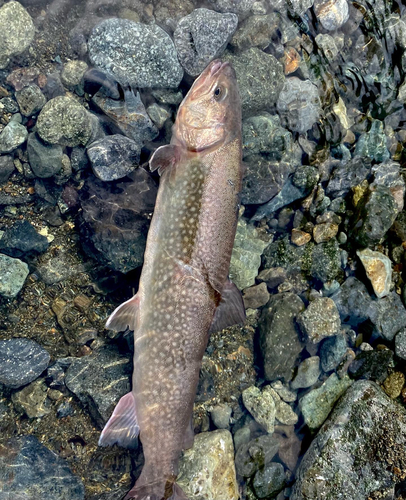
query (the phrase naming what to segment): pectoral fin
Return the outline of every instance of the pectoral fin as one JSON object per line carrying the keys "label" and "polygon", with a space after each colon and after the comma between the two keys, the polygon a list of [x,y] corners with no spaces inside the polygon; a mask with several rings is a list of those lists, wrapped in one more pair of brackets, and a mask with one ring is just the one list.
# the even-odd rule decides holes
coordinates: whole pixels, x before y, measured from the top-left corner
{"label": "pectoral fin", "polygon": [[159,147],[153,154],[150,160],[150,169],[152,172],[158,169],[159,176],[164,170],[175,165],[179,161],[181,152],[179,147],[175,145],[170,144],[163,146]]}
{"label": "pectoral fin", "polygon": [[108,319],[106,323],[106,328],[117,331],[117,332],[124,331],[128,328],[131,330],[135,331],[137,326],[139,310],[139,299],[137,295],[134,295],[132,298],[125,302],[115,309]]}
{"label": "pectoral fin", "polygon": [[208,333],[212,333],[237,324],[245,322],[245,309],[241,293],[238,289],[235,284],[228,279],[223,288],[221,295],[221,300],[215,312],[212,324]]}
{"label": "pectoral fin", "polygon": [[136,412],[136,408],[133,394],[130,392],[121,398],[114,411],[103,430],[98,441],[99,446],[110,446],[116,443],[121,447],[130,448],[134,446],[140,430],[137,419]]}

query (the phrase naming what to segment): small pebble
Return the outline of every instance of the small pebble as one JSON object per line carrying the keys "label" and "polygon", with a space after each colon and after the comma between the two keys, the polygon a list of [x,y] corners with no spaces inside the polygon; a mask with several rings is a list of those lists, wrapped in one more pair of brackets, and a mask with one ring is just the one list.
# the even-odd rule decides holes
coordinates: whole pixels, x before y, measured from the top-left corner
{"label": "small pebble", "polygon": [[390,398],[394,399],[398,397],[401,393],[403,387],[405,383],[405,375],[401,372],[397,371],[392,373],[387,377],[383,383],[383,388],[386,393]]}
{"label": "small pebble", "polygon": [[313,356],[306,359],[299,365],[297,374],[291,383],[291,388],[295,390],[301,388],[306,388],[310,387],[316,383],[319,377],[320,373],[320,358],[317,356]]}

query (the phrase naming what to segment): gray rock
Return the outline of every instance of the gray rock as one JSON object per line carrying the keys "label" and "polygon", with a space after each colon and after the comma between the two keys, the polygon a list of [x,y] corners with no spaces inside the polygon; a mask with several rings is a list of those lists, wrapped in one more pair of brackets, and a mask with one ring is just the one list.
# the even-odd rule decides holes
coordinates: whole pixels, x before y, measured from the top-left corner
{"label": "gray rock", "polygon": [[0,134],[0,154],[9,153],[13,151],[25,142],[27,138],[28,134],[26,127],[14,121],[10,121],[3,130]]}
{"label": "gray rock", "polygon": [[341,271],[341,254],[337,239],[333,238],[328,241],[318,244],[313,247],[310,274],[315,280],[324,283],[336,279]]}
{"label": "gray rock", "polygon": [[278,28],[279,22],[279,16],[274,13],[266,15],[252,15],[242,23],[234,35],[231,41],[231,45],[235,47],[239,50],[245,50],[252,47],[259,47],[260,49],[264,49],[270,45],[273,36]]}
{"label": "gray rock", "polygon": [[42,109],[38,117],[37,124],[37,132],[41,139],[51,144],[59,144],[62,146],[74,147],[80,145],[86,145],[92,134],[92,129],[93,125],[92,116],[83,106],[71,98],[63,96],[59,96],[48,101]]}
{"label": "gray rock", "polygon": [[406,310],[398,294],[394,291],[387,296],[372,303],[373,305],[369,310],[369,318],[373,324],[377,333],[381,336],[388,340],[392,340],[397,332],[406,326]]}
{"label": "gray rock", "polygon": [[229,61],[233,66],[236,72],[241,98],[242,111],[244,116],[272,108],[277,100],[284,83],[284,74],[282,64],[275,57],[256,48],[251,48],[237,55],[231,54],[229,51],[224,54],[223,59]]}
{"label": "gray rock", "polygon": [[393,360],[393,352],[388,349],[378,351],[372,350],[365,350],[359,353],[354,361],[349,366],[348,371],[352,378],[357,378],[370,379],[375,381],[382,384],[389,374],[389,370],[394,367]]}
{"label": "gray rock", "polygon": [[[13,499],[18,500],[22,499],[31,500],[50,498],[61,500],[85,500],[85,490],[81,480],[74,475],[63,459],[40,443],[36,437],[32,436],[12,437],[4,443],[4,451],[0,458],[0,482],[2,486],[2,496],[4,500]],[[11,469],[14,473],[9,475]]]}
{"label": "gray rock", "polygon": [[314,5],[314,9],[316,16],[324,29],[331,31],[335,30],[339,28],[348,20],[349,16],[349,9],[348,5],[347,0],[335,0],[331,1],[321,0],[315,0]]}
{"label": "gray rock", "polygon": [[396,355],[400,358],[404,360],[406,360],[406,329],[402,329],[402,330],[398,332],[395,338],[395,349]]}
{"label": "gray rock", "polygon": [[244,305],[246,309],[250,308],[252,309],[256,309],[265,305],[268,301],[270,296],[265,282],[248,288],[244,290],[243,295]]}
{"label": "gray rock", "polygon": [[326,189],[326,194],[336,197],[343,196],[349,192],[351,188],[361,183],[368,176],[371,171],[371,165],[370,160],[363,157],[355,157],[347,162],[341,162],[333,171]]}
{"label": "gray rock", "polygon": [[288,425],[295,425],[298,421],[298,416],[293,410],[291,406],[282,400],[278,393],[269,385],[263,389],[269,392],[274,400],[275,406],[275,417],[277,421],[282,424]]}
{"label": "gray rock", "polygon": [[88,66],[84,61],[76,60],[71,60],[65,64],[61,74],[61,81],[68,89],[72,91],[76,91],[79,95],[83,95],[83,77],[88,67]]}
{"label": "gray rock", "polygon": [[[403,408],[384,394],[382,390],[372,382],[357,381],[347,392],[311,444],[302,461],[297,472],[297,479],[292,492],[291,500],[300,500],[307,497],[311,491],[311,498],[351,498],[351,500],[363,500],[379,492],[394,488],[396,482],[401,482],[401,477],[393,473],[393,470],[402,470],[405,458],[404,451],[406,447],[406,414]],[[393,498],[392,494],[385,498]]]}
{"label": "gray rock", "polygon": [[46,99],[40,88],[36,84],[31,84],[16,92],[16,99],[18,103],[20,110],[21,114],[27,117],[35,114],[42,109],[46,102]]}
{"label": "gray rock", "polygon": [[60,172],[62,168],[62,162],[63,150],[61,146],[56,144],[52,145],[43,143],[38,137],[36,133],[32,133],[28,135],[27,146],[27,152],[30,165],[35,175],[40,178],[49,178]]}
{"label": "gray rock", "polygon": [[146,111],[147,111],[148,115],[157,128],[160,129],[163,127],[166,121],[171,115],[171,114],[165,107],[161,106],[156,103],[154,103],[148,107]]}
{"label": "gray rock", "polygon": [[392,267],[391,260],[380,252],[375,252],[369,249],[364,249],[364,250],[356,252],[362,263],[365,269],[367,276],[371,282],[373,288],[376,296],[379,298],[389,295],[392,278]]}
{"label": "gray rock", "polygon": [[271,461],[278,452],[279,444],[278,440],[273,435],[264,435],[251,440],[247,443],[241,445],[237,450],[235,458],[235,466],[238,474],[244,477],[252,477],[258,469],[262,468]]}
{"label": "gray rock", "polygon": [[300,133],[304,133],[312,127],[315,122],[319,119],[321,112],[321,103],[318,88],[309,80],[303,81],[296,77],[291,77],[286,79],[282,90],[279,95],[277,103],[277,108],[282,120],[282,123],[286,123],[286,128]]}
{"label": "gray rock", "polygon": [[313,6],[314,0],[292,0],[288,6],[289,10],[294,14],[297,16],[303,16],[308,9]]}
{"label": "gray rock", "polygon": [[306,359],[300,363],[297,374],[291,383],[291,388],[295,390],[301,388],[306,388],[310,387],[316,383],[319,377],[320,373],[320,358],[317,356],[313,356]]}
{"label": "gray rock", "polygon": [[6,182],[15,169],[12,156],[8,155],[2,155],[4,156],[0,156],[0,184],[2,184]]}
{"label": "gray rock", "polygon": [[295,320],[298,314],[304,309],[304,305],[301,299],[296,295],[292,293],[281,293],[276,295],[272,296],[268,304],[263,310],[258,324],[259,334],[259,339],[265,379],[271,381],[277,378],[283,378],[287,381],[291,381],[296,358],[302,350],[302,346],[299,339],[299,332]]}
{"label": "gray rock", "polygon": [[130,382],[131,364],[129,359],[122,356],[111,348],[103,347],[95,351],[92,355],[79,358],[75,358],[66,373],[65,383],[69,390],[75,394],[86,407],[88,407],[90,414],[102,428],[110,417],[119,399],[127,393],[130,389]]}
{"label": "gray rock", "polygon": [[347,351],[347,344],[346,339],[344,334],[339,334],[332,337],[328,338],[324,340],[321,346],[320,353],[321,365],[324,372],[328,372],[337,368],[340,363],[343,359]]}
{"label": "gray rock", "polygon": [[230,40],[237,27],[238,21],[237,15],[232,13],[226,13],[222,14],[214,11],[203,8],[199,8],[192,11],[192,13],[181,19],[178,23],[175,31],[173,37],[179,60],[187,73],[192,76],[196,76],[200,74],[210,61],[221,56]]}
{"label": "gray rock", "polygon": [[3,5],[0,9],[0,69],[6,68],[10,58],[24,52],[30,45],[33,40],[35,32],[35,27],[32,19],[25,8],[20,3],[15,1],[11,1]]}
{"label": "gray rock", "polygon": [[248,13],[256,0],[209,0],[209,4],[213,7],[214,10],[221,12],[231,12],[240,15],[244,15]]}
{"label": "gray rock", "polygon": [[221,429],[227,429],[229,428],[231,413],[232,415],[232,408],[225,404],[221,404],[214,406],[210,412],[211,418],[216,428]]}
{"label": "gray rock", "polygon": [[18,259],[15,259],[0,253],[0,274],[2,278],[0,282],[0,295],[10,298],[15,298],[22,288],[29,273],[29,269],[26,263]]}
{"label": "gray rock", "polygon": [[339,50],[337,46],[333,37],[329,35],[320,33],[314,38],[318,46],[322,51],[324,55],[329,61],[333,61],[337,57]]}
{"label": "gray rock", "polygon": [[271,386],[284,402],[292,402],[296,401],[297,397],[296,393],[288,389],[288,387],[284,386],[280,380],[271,383]]}
{"label": "gray rock", "polygon": [[177,91],[169,89],[152,89],[151,92],[152,96],[160,103],[166,105],[176,106],[180,104],[183,99],[183,95],[181,91]]}
{"label": "gray rock", "polygon": [[0,102],[4,107],[4,109],[6,112],[14,114],[19,112],[19,107],[17,103],[13,98],[9,97],[5,97],[0,100]]}
{"label": "gray rock", "polygon": [[136,168],[140,157],[140,149],[134,141],[124,136],[116,134],[92,143],[87,152],[94,174],[103,181],[111,181],[124,177]]}
{"label": "gray rock", "polygon": [[47,387],[43,380],[36,380],[21,390],[12,394],[11,399],[17,411],[24,413],[30,418],[40,418],[50,413],[51,409],[50,406],[50,401],[47,397]]}
{"label": "gray rock", "polygon": [[49,353],[33,340],[22,338],[15,338],[8,340],[0,341],[0,383],[12,389],[16,389],[25,385],[35,380],[47,368],[50,358]]}
{"label": "gray rock", "polygon": [[259,274],[257,278],[258,281],[266,283],[268,288],[272,290],[276,288],[287,279],[287,273],[285,269],[281,267],[272,267],[268,269],[263,269]]}
{"label": "gray rock", "polygon": [[253,385],[242,392],[242,399],[245,406],[257,422],[265,428],[268,433],[272,434],[274,430],[276,408],[274,400],[270,391],[265,387],[262,391]]}
{"label": "gray rock", "polygon": [[91,63],[114,76],[121,84],[140,88],[177,87],[182,79],[183,75],[183,70],[178,60],[174,45],[168,34],[158,26],[153,24],[149,25],[138,23],[126,19],[110,18],[97,25],[93,30],[88,41],[89,56]]}
{"label": "gray rock", "polygon": [[63,402],[58,406],[57,411],[57,417],[60,418],[65,418],[74,414],[74,410],[72,406],[69,402]]}
{"label": "gray rock", "polygon": [[361,157],[368,157],[377,162],[384,162],[390,158],[390,153],[387,147],[387,138],[383,126],[383,122],[378,120],[374,120],[369,131],[361,135],[356,144],[354,155]]}
{"label": "gray rock", "polygon": [[253,486],[257,497],[261,499],[264,498],[273,497],[282,490],[285,484],[285,474],[283,465],[275,462],[271,462],[262,469],[257,471],[253,480]]}
{"label": "gray rock", "polygon": [[350,276],[341,286],[338,291],[333,294],[331,298],[335,303],[340,315],[342,322],[355,327],[369,318],[369,312],[372,302],[372,300],[364,284],[354,277]]}
{"label": "gray rock", "polygon": [[397,204],[399,212],[403,210],[404,205],[405,187],[405,183],[400,170],[400,164],[390,160],[383,163],[377,164],[372,167],[372,172],[374,177],[374,181],[371,185],[371,189],[378,185],[383,185],[389,188]]}
{"label": "gray rock", "polygon": [[195,436],[194,444],[192,448],[185,451],[179,465],[179,473],[177,482],[190,500],[198,500],[202,498],[209,500],[238,500],[239,496],[234,463],[234,448],[231,433],[226,430],[217,430],[215,431],[201,433]]}
{"label": "gray rock", "polygon": [[302,329],[312,343],[318,343],[323,339],[337,334],[341,326],[340,315],[334,302],[331,298],[325,297],[320,297],[310,302],[306,310],[298,316],[298,321]]}
{"label": "gray rock", "polygon": [[340,380],[334,372],[319,388],[311,390],[311,391],[303,396],[299,401],[299,406],[303,415],[305,423],[307,424],[310,429],[318,429],[326,419],[337,401],[353,382],[346,374]]}
{"label": "gray rock", "polygon": [[[251,431],[249,426],[248,425],[244,425],[243,427],[236,430],[233,436],[235,450],[238,450],[242,445],[246,444],[250,441]],[[237,472],[238,472],[238,468],[236,463]]]}
{"label": "gray rock", "polygon": [[46,237],[38,233],[32,224],[26,220],[22,221],[18,221],[10,228],[5,230],[0,240],[0,251],[13,257],[20,257],[27,254],[29,255],[41,253],[45,252],[49,245],[49,243]]}
{"label": "gray rock", "polygon": [[244,289],[254,284],[256,276],[258,275],[258,270],[261,264],[261,254],[268,243],[259,238],[258,232],[254,225],[246,223],[241,217],[238,221],[237,230],[232,253],[229,274],[230,278],[236,285],[240,289]]}

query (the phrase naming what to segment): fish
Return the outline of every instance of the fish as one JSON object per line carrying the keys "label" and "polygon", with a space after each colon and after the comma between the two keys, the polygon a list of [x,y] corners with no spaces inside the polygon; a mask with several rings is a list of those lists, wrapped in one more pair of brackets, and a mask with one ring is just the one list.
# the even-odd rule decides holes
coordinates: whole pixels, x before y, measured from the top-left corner
{"label": "fish", "polygon": [[192,447],[194,438],[192,415],[202,361],[210,333],[244,321],[245,312],[240,290],[227,278],[236,230],[242,182],[241,107],[235,71],[229,63],[214,59],[195,81],[179,107],[169,144],[159,147],[150,158],[150,169],[159,173],[160,181],[156,203],[148,234],[138,292],[113,311],[106,324],[106,328],[122,332],[128,328],[134,331],[134,365],[131,392],[121,398],[100,436],[99,446],[117,445],[130,448],[139,435],[142,444],[145,462],[140,476],[126,498],[140,500],[188,500],[176,481],[179,458],[183,450]]}

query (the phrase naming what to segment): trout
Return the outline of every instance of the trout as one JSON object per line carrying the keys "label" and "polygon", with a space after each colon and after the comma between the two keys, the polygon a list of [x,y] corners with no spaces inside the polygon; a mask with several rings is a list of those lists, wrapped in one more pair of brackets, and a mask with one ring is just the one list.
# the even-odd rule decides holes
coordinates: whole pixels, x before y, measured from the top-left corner
{"label": "trout", "polygon": [[186,495],[175,482],[178,472],[178,461],[182,450],[192,446],[194,437],[192,415],[202,360],[210,333],[244,321],[245,313],[240,292],[228,278],[230,259],[235,236],[242,179],[241,108],[235,73],[230,63],[214,60],[203,72],[194,83],[179,108],[170,144],[157,149],[150,160],[151,171],[158,170],[161,177],[156,204],[148,235],[138,293],[114,311],[106,323],[106,328],[122,331],[128,328],[134,331],[134,366],[131,392],[121,398],[100,436],[99,445],[103,446],[115,444],[129,448],[139,434],[142,443],[145,463],[140,476],[126,498],[140,500],[187,500]]}

